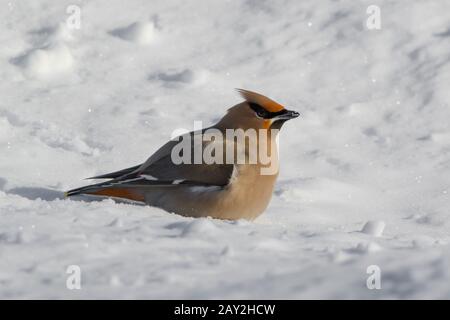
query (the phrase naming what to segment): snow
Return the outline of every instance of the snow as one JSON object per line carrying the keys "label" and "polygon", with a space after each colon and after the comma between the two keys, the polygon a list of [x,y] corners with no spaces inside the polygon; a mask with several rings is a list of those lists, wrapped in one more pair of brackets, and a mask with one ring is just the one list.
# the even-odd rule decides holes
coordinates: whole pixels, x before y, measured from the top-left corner
{"label": "snow", "polygon": [[134,43],[142,45],[147,45],[153,42],[156,36],[156,32],[154,24],[150,22],[135,22],[126,27],[117,29],[112,31],[111,34]]}
{"label": "snow", "polygon": [[56,45],[58,46],[53,46],[42,49],[36,49],[25,55],[18,63],[18,64],[22,65],[28,75],[32,77],[45,77],[70,71],[73,64],[73,59],[68,48],[62,45]]}
{"label": "snow", "polygon": [[[46,0],[31,2],[9,0],[3,3],[0,60],[0,298],[288,298],[397,299],[450,297],[450,127],[450,90],[450,3],[443,1],[276,1],[174,1],[114,0],[66,1]],[[301,113],[301,117],[287,123],[281,131],[280,148],[281,171],[272,201],[265,213],[254,222],[185,218],[151,207],[105,201],[63,199],[63,191],[86,184],[82,179],[139,164],[181,128],[192,129],[194,121],[202,120],[205,127],[215,122],[231,106],[241,101],[233,88],[256,90]],[[381,30],[366,29],[366,8],[373,3],[381,7]],[[66,288],[67,268],[73,264],[81,268],[81,291]],[[81,24],[79,30],[66,27],[68,5],[81,7]],[[381,290],[367,289],[368,267],[374,265],[381,269]]]}
{"label": "snow", "polygon": [[364,226],[362,230],[360,230],[364,233],[371,235],[375,237],[381,237],[384,229],[385,227],[385,222],[383,221],[368,221]]}

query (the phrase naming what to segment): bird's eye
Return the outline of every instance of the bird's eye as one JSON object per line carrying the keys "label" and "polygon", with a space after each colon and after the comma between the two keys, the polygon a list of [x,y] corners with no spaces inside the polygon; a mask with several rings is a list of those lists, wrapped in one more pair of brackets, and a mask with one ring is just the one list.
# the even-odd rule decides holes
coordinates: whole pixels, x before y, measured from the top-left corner
{"label": "bird's eye", "polygon": [[259,110],[256,112],[258,116],[264,118],[266,114],[267,113],[263,110]]}
{"label": "bird's eye", "polygon": [[264,109],[264,108],[257,104],[251,103],[249,103],[249,104],[251,108],[256,114],[258,117],[263,118],[268,118],[269,116],[269,112]]}

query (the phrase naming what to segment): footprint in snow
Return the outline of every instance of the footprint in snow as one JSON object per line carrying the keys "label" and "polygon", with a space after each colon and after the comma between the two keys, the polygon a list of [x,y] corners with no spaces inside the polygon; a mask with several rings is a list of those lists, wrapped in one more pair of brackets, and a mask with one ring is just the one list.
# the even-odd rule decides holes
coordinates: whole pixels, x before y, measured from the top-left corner
{"label": "footprint in snow", "polygon": [[363,233],[376,237],[381,237],[383,232],[386,225],[384,221],[368,221],[363,227],[361,231]]}
{"label": "footprint in snow", "polygon": [[151,74],[148,78],[149,81],[160,81],[164,86],[169,88],[178,87],[182,85],[186,85],[190,84],[197,85],[204,83],[209,77],[209,73],[205,70],[199,70],[183,69],[181,70],[174,70],[162,71]]}
{"label": "footprint in snow", "polygon": [[65,74],[72,70],[74,65],[74,59],[68,47],[63,44],[52,44],[44,47],[32,49],[24,54],[11,60],[11,63],[21,68],[27,77],[31,78],[46,79]]}
{"label": "footprint in snow", "polygon": [[121,39],[140,45],[147,45],[152,43],[156,41],[158,35],[158,31],[154,22],[135,22],[125,27],[115,29],[109,32],[112,35]]}
{"label": "footprint in snow", "polygon": [[43,79],[50,79],[67,73],[73,70],[75,60],[67,44],[69,42],[73,40],[72,32],[67,29],[66,25],[63,23],[55,27],[49,27],[29,32],[30,38],[31,48],[19,56],[10,59],[10,63],[20,67],[28,78]]}

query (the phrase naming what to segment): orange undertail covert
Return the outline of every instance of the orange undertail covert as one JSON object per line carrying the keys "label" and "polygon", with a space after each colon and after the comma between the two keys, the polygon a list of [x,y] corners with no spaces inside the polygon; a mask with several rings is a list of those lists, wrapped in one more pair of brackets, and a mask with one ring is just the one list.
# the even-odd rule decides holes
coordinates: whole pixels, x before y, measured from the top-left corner
{"label": "orange undertail covert", "polygon": [[104,189],[91,192],[89,192],[89,194],[101,196],[106,196],[118,198],[128,199],[130,200],[144,202],[145,200],[144,196],[135,191],[125,188],[111,188],[109,189]]}

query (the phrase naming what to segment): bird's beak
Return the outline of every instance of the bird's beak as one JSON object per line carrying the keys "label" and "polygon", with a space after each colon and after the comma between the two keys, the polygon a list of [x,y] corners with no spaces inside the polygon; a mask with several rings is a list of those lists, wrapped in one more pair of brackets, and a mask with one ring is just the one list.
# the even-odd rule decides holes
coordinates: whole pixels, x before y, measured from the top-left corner
{"label": "bird's beak", "polygon": [[288,120],[296,118],[301,115],[298,112],[290,110],[286,110],[286,109],[278,115],[276,116],[275,116],[273,120]]}

